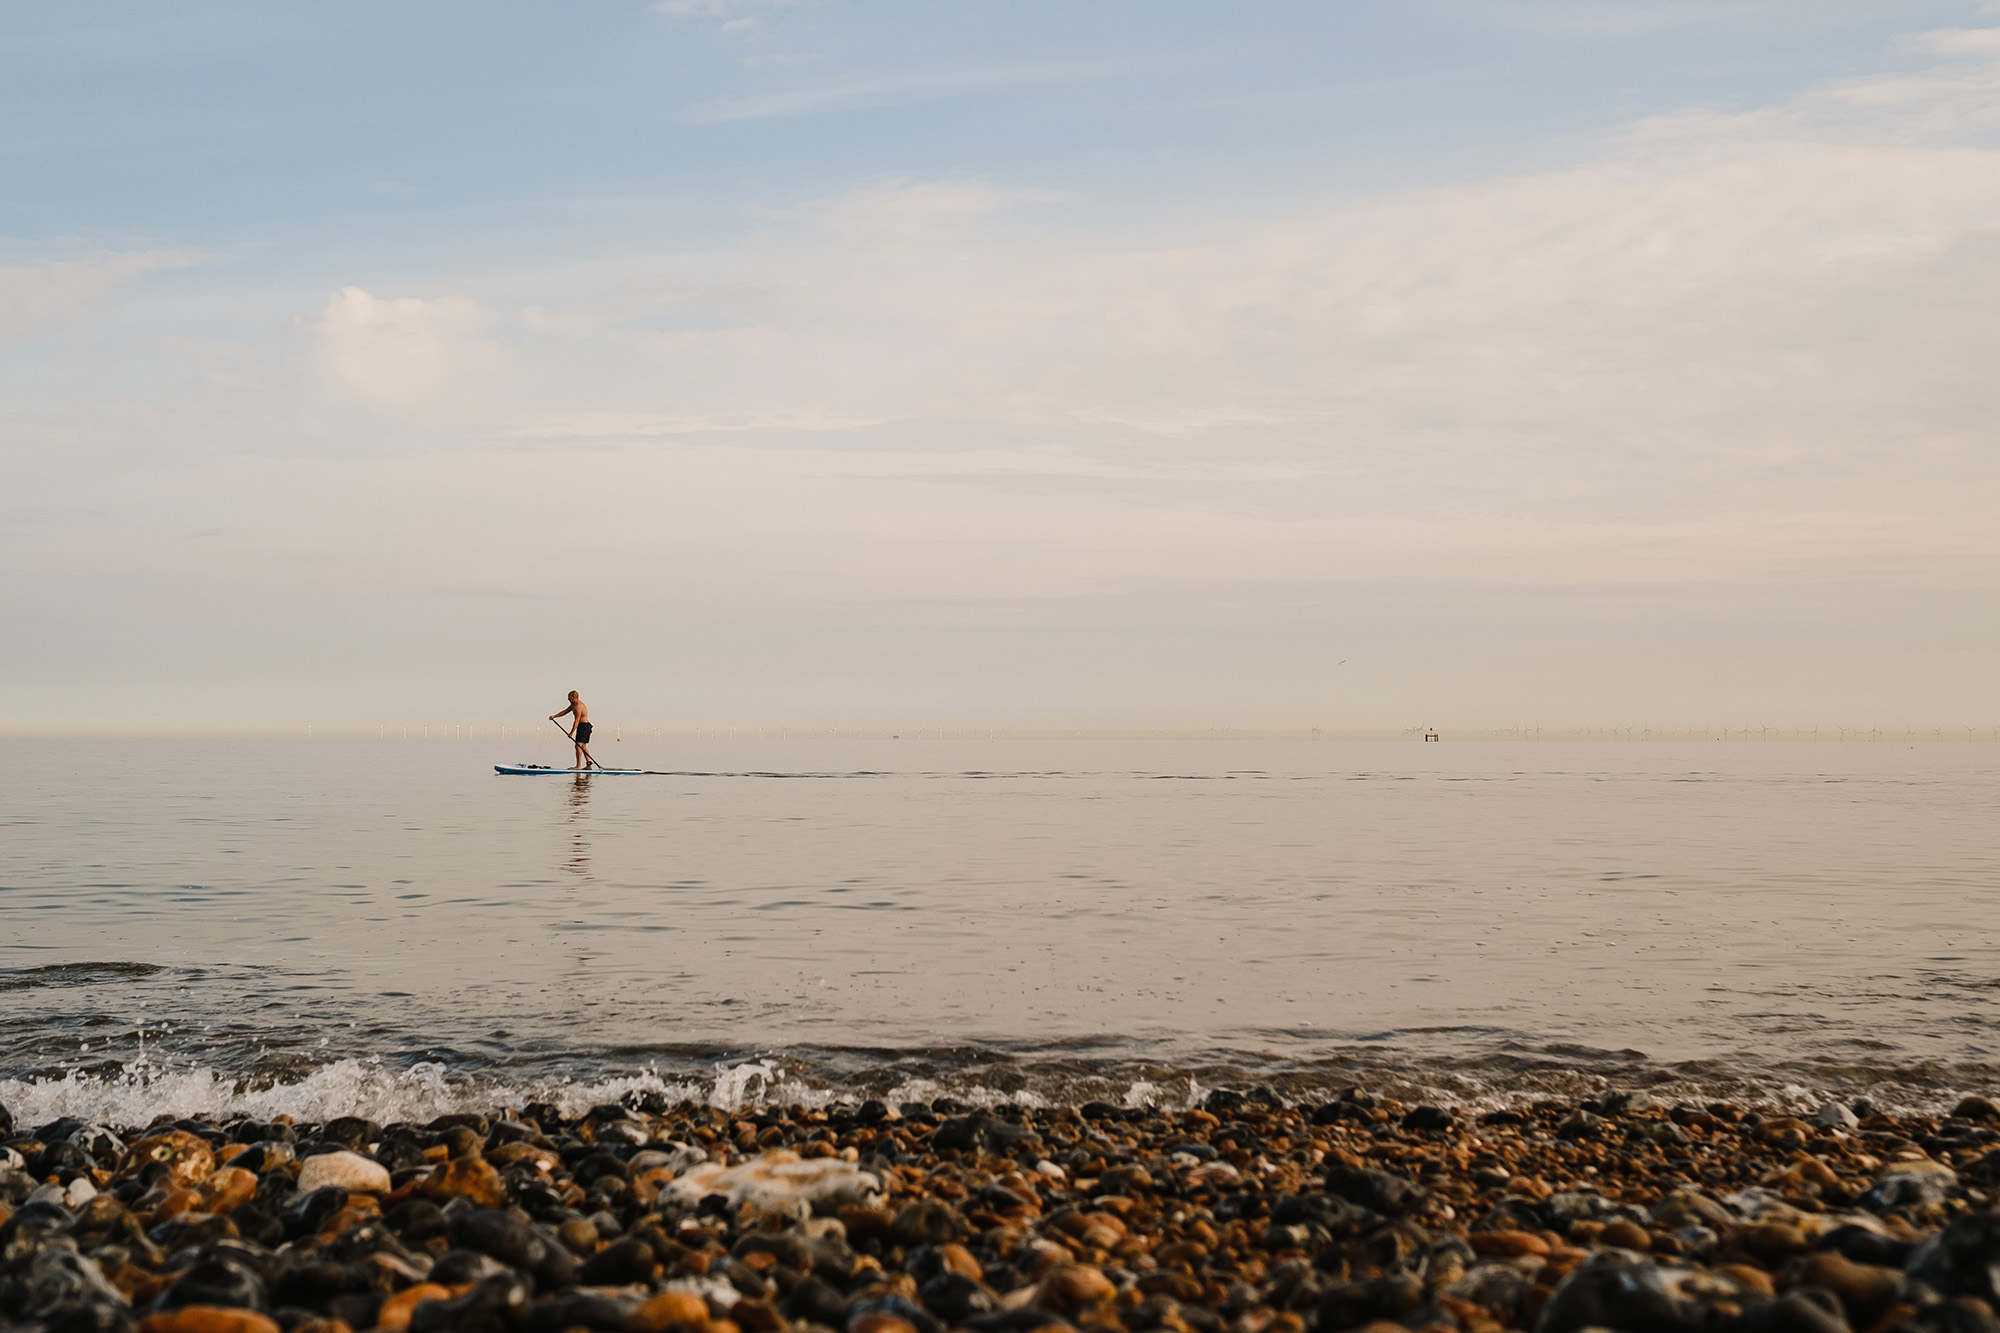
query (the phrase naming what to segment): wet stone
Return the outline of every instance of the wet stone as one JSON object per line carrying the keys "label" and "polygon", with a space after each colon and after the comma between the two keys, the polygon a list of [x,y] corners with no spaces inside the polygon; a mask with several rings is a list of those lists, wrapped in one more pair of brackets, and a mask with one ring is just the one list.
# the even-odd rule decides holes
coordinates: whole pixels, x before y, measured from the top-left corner
{"label": "wet stone", "polygon": [[2000,1310],[2000,1213],[1989,1212],[1957,1218],[1940,1233],[1919,1245],[1908,1260],[1908,1274],[1946,1297],[1974,1297]]}
{"label": "wet stone", "polygon": [[297,1155],[291,1143],[272,1140],[255,1143],[244,1152],[231,1159],[231,1165],[261,1176],[294,1160]]}
{"label": "wet stone", "polygon": [[421,1198],[405,1200],[384,1216],[384,1223],[407,1243],[422,1244],[447,1233],[448,1223],[441,1208],[431,1201]]}
{"label": "wet stone", "polygon": [[1649,1330],[1653,1333],[1694,1333],[1727,1325],[1739,1310],[1740,1290],[1727,1281],[1687,1270],[1670,1269],[1646,1260],[1608,1250],[1592,1256],[1567,1277],[1556,1290],[1538,1326],[1539,1333],[1572,1333],[1589,1328]]}
{"label": "wet stone", "polygon": [[939,1201],[924,1201],[911,1204],[897,1213],[890,1227],[890,1234],[899,1243],[910,1247],[951,1242],[971,1234],[972,1228],[958,1211],[950,1205]]}
{"label": "wet stone", "polygon": [[641,1303],[635,1300],[613,1298],[592,1293],[574,1292],[530,1304],[517,1327],[524,1333],[557,1333],[578,1328],[618,1333],[624,1330]]}
{"label": "wet stone", "polygon": [[1440,1131],[1449,1129],[1455,1124],[1455,1117],[1446,1109],[1436,1106],[1420,1106],[1405,1115],[1400,1123],[1403,1129],[1422,1131]]}
{"label": "wet stone", "polygon": [[516,1326],[529,1307],[532,1297],[532,1285],[510,1274],[485,1279],[462,1295],[448,1301],[429,1301],[414,1306],[408,1327],[409,1333],[507,1333]]}
{"label": "wet stone", "polygon": [[1327,1191],[1363,1208],[1387,1216],[1397,1216],[1422,1209],[1428,1202],[1428,1193],[1414,1182],[1383,1171],[1340,1164],[1328,1169],[1325,1180]]}
{"label": "wet stone", "polygon": [[781,1311],[788,1317],[797,1321],[837,1328],[845,1326],[851,1305],[843,1294],[818,1276],[808,1276],[797,1284],[781,1306]]}
{"label": "wet stone", "polygon": [[428,1276],[432,1282],[454,1287],[478,1283],[493,1277],[504,1276],[513,1271],[508,1265],[476,1250],[454,1249],[447,1251],[436,1259]]}
{"label": "wet stone", "polygon": [[348,1191],[338,1186],[328,1186],[316,1190],[294,1194],[280,1211],[279,1217],[288,1238],[296,1239],[315,1233],[347,1206]]}
{"label": "wet stone", "polygon": [[273,1306],[302,1308],[323,1313],[328,1310],[335,1299],[348,1292],[348,1273],[344,1266],[334,1263],[309,1261],[288,1265],[270,1292]]}
{"label": "wet stone", "polygon": [[578,1270],[578,1281],[587,1285],[621,1285],[648,1281],[660,1270],[660,1264],[651,1247],[643,1241],[629,1238],[610,1243],[586,1260]]}
{"label": "wet stone", "polygon": [[339,1144],[350,1149],[360,1149],[382,1137],[382,1126],[362,1117],[342,1116],[328,1122],[321,1130],[319,1136],[327,1142]]}
{"label": "wet stone", "polygon": [[164,1309],[190,1305],[233,1307],[262,1311],[268,1304],[265,1284],[259,1275],[246,1265],[230,1259],[212,1258],[196,1264],[180,1276],[159,1298],[158,1305]]}
{"label": "wet stone", "polygon": [[1963,1098],[1950,1113],[1950,1118],[1956,1120],[1968,1120],[1991,1124],[2000,1124],[2000,1105],[1985,1097],[1975,1095]]}
{"label": "wet stone", "polygon": [[949,1324],[957,1325],[974,1315],[988,1313],[998,1308],[998,1298],[984,1283],[956,1272],[941,1272],[923,1284],[920,1290],[924,1307]]}

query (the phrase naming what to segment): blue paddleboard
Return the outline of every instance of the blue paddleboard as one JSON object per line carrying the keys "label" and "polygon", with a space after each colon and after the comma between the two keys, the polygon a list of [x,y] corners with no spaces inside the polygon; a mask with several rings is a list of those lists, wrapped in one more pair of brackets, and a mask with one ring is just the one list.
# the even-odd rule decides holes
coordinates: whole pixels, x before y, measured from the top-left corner
{"label": "blue paddleboard", "polygon": [[494,767],[496,773],[511,775],[581,775],[596,774],[609,776],[628,775],[642,775],[643,770],[596,768],[584,769],[551,767],[535,764],[502,765],[497,763]]}

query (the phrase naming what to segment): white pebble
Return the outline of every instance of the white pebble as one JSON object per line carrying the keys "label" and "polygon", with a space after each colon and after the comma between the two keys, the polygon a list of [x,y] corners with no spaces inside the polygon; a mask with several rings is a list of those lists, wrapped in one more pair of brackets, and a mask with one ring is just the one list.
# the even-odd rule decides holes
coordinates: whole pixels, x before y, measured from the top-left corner
{"label": "white pebble", "polygon": [[303,1194],[326,1186],[338,1186],[354,1192],[384,1193],[391,1189],[390,1173],[378,1163],[353,1152],[338,1151],[310,1156],[303,1163],[297,1179],[297,1190]]}

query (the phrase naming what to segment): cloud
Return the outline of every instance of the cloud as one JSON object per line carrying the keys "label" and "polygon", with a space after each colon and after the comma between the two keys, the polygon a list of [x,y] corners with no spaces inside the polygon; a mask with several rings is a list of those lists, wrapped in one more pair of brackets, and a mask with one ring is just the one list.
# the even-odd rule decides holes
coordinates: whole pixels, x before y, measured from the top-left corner
{"label": "cloud", "polygon": [[807,230],[852,237],[876,244],[896,237],[914,240],[962,233],[966,225],[998,213],[1027,206],[1060,201],[1064,196],[1053,192],[1003,188],[985,180],[889,181],[860,187],[840,195],[779,215]]}
{"label": "cloud", "polygon": [[712,101],[689,109],[683,118],[700,124],[786,117],[864,106],[886,105],[941,99],[1024,85],[1079,81],[1109,77],[1124,71],[1121,64],[1103,61],[1064,61],[1022,66],[895,75],[826,86]]}
{"label": "cloud", "polygon": [[1863,10],[1863,0],[1703,0],[1619,0],[1618,4],[1595,0],[1439,0],[1431,4],[1461,21],[1522,30],[1561,38],[1617,38],[1681,31],[1694,31],[1758,20],[1795,31],[1825,23],[1838,23]]}
{"label": "cloud", "polygon": [[1836,80],[1820,85],[1785,103],[1745,113],[1724,114],[1701,108],[1644,120],[1633,128],[1634,137],[1643,140],[1737,141],[1751,144],[1801,140],[1911,146],[1921,142],[1974,144],[2000,128],[2000,29],[1948,29],[1915,35],[1904,44],[1913,52],[1934,57],[1928,68]]}
{"label": "cloud", "polygon": [[83,259],[0,266],[0,339],[18,339],[37,332],[51,324],[78,316],[98,305],[112,293],[145,273],[190,266],[201,261],[195,256],[175,252],[151,251],[103,254]]}
{"label": "cloud", "polygon": [[654,6],[654,11],[672,19],[684,19],[722,21],[725,25],[766,11],[801,4],[804,0],[660,0]]}
{"label": "cloud", "polygon": [[[2000,414],[2000,337],[1984,296],[2000,286],[2000,151],[1939,137],[1932,112],[1961,103],[1982,73],[1954,54],[1861,117],[1855,83],[1835,84],[1768,112],[1653,125],[1589,166],[1242,221],[1169,242],[1021,226],[1018,205],[1033,198],[978,181],[880,183],[778,218],[731,250],[699,256],[643,282],[614,266],[596,278],[619,296],[552,316],[573,352],[535,419],[537,438],[637,439],[816,429],[782,448],[888,446],[891,458],[1009,435],[1014,462],[953,473],[952,487],[990,485],[1019,497],[1033,474],[1115,525],[1121,513],[1218,509],[1262,515],[1231,538],[1229,564],[1247,577],[1421,570],[1438,577],[1602,579],[1991,566],[1999,464],[1985,424]],[[1211,486],[1172,484],[1227,464],[1276,470]],[[1214,552],[1193,545],[1156,557],[1192,576]]]}
{"label": "cloud", "polygon": [[476,412],[492,404],[483,397],[506,377],[505,355],[487,336],[488,320],[480,305],[459,297],[382,299],[351,285],[331,297],[312,325],[322,372],[339,392],[374,406],[424,413],[461,409]]}
{"label": "cloud", "polygon": [[1935,30],[1913,36],[1907,43],[1912,49],[1948,57],[1960,56],[1989,59],[2000,59],[2000,29],[1954,29]]}

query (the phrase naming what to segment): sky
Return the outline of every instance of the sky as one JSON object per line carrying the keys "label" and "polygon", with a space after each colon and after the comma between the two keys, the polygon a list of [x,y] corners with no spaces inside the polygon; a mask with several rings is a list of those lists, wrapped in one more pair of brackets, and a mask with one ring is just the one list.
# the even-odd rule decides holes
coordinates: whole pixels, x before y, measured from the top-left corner
{"label": "sky", "polygon": [[0,732],[272,731],[540,721],[574,687],[617,726],[1994,726],[2000,718],[2000,8],[1971,0],[1398,0],[1394,3],[917,3],[913,0],[591,0],[538,4],[88,3],[0,8]]}

